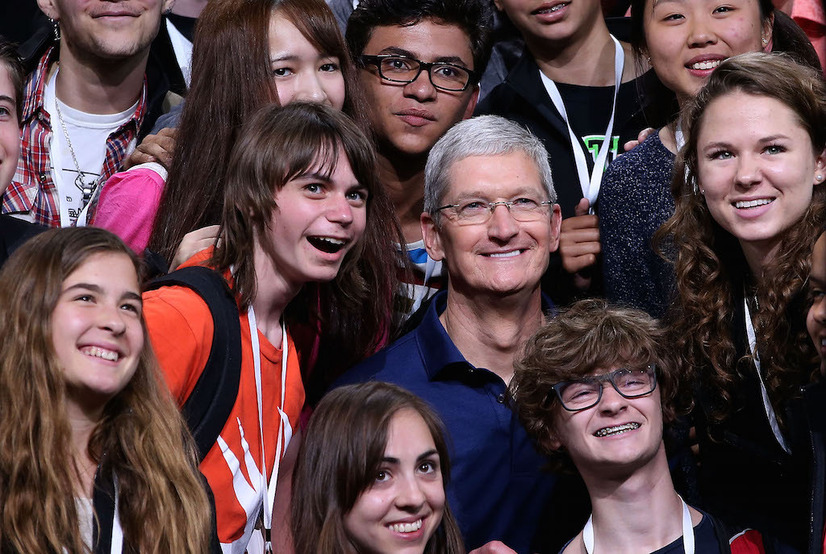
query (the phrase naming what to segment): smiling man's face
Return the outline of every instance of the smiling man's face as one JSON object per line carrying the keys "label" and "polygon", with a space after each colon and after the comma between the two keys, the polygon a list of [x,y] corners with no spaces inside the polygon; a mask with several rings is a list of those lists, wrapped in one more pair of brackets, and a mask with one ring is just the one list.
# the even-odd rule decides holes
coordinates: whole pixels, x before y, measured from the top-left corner
{"label": "smiling man's face", "polygon": [[[560,222],[559,206],[542,206],[531,221],[517,221],[504,204],[495,207],[486,223],[466,225],[457,220],[444,210],[438,224],[427,214],[423,214],[423,232],[430,257],[445,261],[448,267],[450,291],[456,290],[468,296],[480,294],[507,295],[528,290],[538,290],[541,278],[547,268],[550,254],[558,245]],[[468,157],[454,163],[450,169],[450,180],[440,204],[466,204],[470,202],[509,202],[529,200],[538,204],[548,200],[548,192],[544,187],[535,163],[525,154],[519,151],[501,155]]]}
{"label": "smiling man's face", "polygon": [[38,5],[47,16],[57,21],[60,27],[62,43],[74,58],[112,61],[148,55],[149,48],[158,32],[162,11],[172,5],[173,0],[126,0],[122,1],[80,0],[38,0]]}

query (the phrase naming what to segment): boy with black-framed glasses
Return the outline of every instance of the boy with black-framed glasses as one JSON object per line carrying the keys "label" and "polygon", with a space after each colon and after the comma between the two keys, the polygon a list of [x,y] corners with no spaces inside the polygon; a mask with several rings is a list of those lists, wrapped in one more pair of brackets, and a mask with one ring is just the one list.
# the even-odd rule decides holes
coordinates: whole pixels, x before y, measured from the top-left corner
{"label": "boy with black-framed glasses", "polygon": [[604,300],[581,300],[546,323],[528,342],[509,387],[519,417],[531,437],[560,470],[575,469],[585,481],[593,511],[582,531],[567,544],[562,553],[668,553],[765,552],[762,536],[755,530],[731,529],[714,518],[686,504],[674,489],[663,439],[663,424],[674,420],[677,385],[659,323],[640,310],[609,306]]}

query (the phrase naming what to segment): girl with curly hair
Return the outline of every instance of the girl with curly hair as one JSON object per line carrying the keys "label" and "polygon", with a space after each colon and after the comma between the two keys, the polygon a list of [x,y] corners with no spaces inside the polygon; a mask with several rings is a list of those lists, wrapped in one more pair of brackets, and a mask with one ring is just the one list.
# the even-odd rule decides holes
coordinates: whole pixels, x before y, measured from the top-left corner
{"label": "girl with curly hair", "polygon": [[683,155],[678,159],[672,189],[676,202],[675,214],[658,233],[676,252],[677,303],[671,328],[683,376],[690,380],[695,392],[695,416],[699,445],[699,488],[706,508],[724,518],[768,531],[802,550],[806,535],[809,488],[807,480],[808,447],[793,412],[802,386],[810,382],[811,374],[807,369],[814,354],[805,327],[806,283],[811,267],[810,254],[826,217],[826,89],[818,73],[777,54],[750,53],[723,61],[684,113],[687,140]]}
{"label": "girl with curly hair", "polygon": [[49,230],[29,241],[12,255],[0,273],[0,447],[0,552],[9,553],[87,554],[93,552],[209,552],[214,530],[208,497],[198,473],[192,440],[161,377],[144,330],[136,256],[113,234],[92,227]]}

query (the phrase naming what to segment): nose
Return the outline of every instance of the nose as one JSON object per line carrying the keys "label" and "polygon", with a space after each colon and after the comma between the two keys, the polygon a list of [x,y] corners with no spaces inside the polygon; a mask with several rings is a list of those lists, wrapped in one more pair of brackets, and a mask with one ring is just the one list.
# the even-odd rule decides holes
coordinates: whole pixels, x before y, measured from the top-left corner
{"label": "nose", "polygon": [[708,21],[702,17],[696,17],[691,20],[692,21],[688,36],[688,43],[690,47],[700,48],[717,42],[717,37]]}
{"label": "nose", "polygon": [[126,329],[126,323],[124,319],[124,315],[119,306],[114,304],[102,303],[98,305],[98,324],[100,328],[105,329],[116,335],[120,335],[124,333]]}
{"label": "nose", "polygon": [[334,194],[328,200],[326,214],[326,218],[330,221],[345,226],[352,224],[354,218],[353,213],[353,207],[344,194]]}
{"label": "nose", "polygon": [[750,154],[744,153],[738,157],[735,179],[737,185],[744,188],[749,188],[760,182],[761,178],[761,174],[759,165]]}
{"label": "nose", "polygon": [[405,84],[404,91],[406,96],[414,98],[421,102],[435,99],[437,92],[430,79],[429,72],[422,68],[419,74],[413,82]]}
{"label": "nose", "polygon": [[826,296],[822,296],[816,299],[815,300],[810,309],[814,319],[822,324],[826,324]]}
{"label": "nose", "polygon": [[599,403],[598,408],[601,413],[606,413],[611,414],[620,412],[626,407],[626,399],[615,390],[611,383],[606,381],[602,383],[602,395]]}
{"label": "nose", "polygon": [[415,476],[411,475],[402,477],[398,481],[398,487],[395,502],[398,508],[413,512],[418,511],[426,501],[426,497],[422,489],[421,484]]}
{"label": "nose", "polygon": [[299,80],[293,100],[297,100],[309,102],[329,104],[327,95],[316,71],[306,71]]}
{"label": "nose", "polygon": [[519,230],[518,224],[511,214],[507,205],[503,204],[495,204],[488,224],[488,234],[490,238],[496,239],[502,241],[506,241],[518,234]]}

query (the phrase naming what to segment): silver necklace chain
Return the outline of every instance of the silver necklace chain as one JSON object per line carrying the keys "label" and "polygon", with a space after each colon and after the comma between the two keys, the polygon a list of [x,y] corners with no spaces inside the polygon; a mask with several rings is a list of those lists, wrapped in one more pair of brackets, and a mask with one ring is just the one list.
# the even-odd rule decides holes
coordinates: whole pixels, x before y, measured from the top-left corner
{"label": "silver necklace chain", "polygon": [[64,121],[59,105],[60,101],[55,94],[55,106],[58,118],[72,158],[77,171],[77,176],[74,181],[75,186],[82,192],[82,205],[85,206],[91,198],[93,191],[93,184],[87,184],[83,178],[83,173],[81,169],[70,139],[67,127]]}

